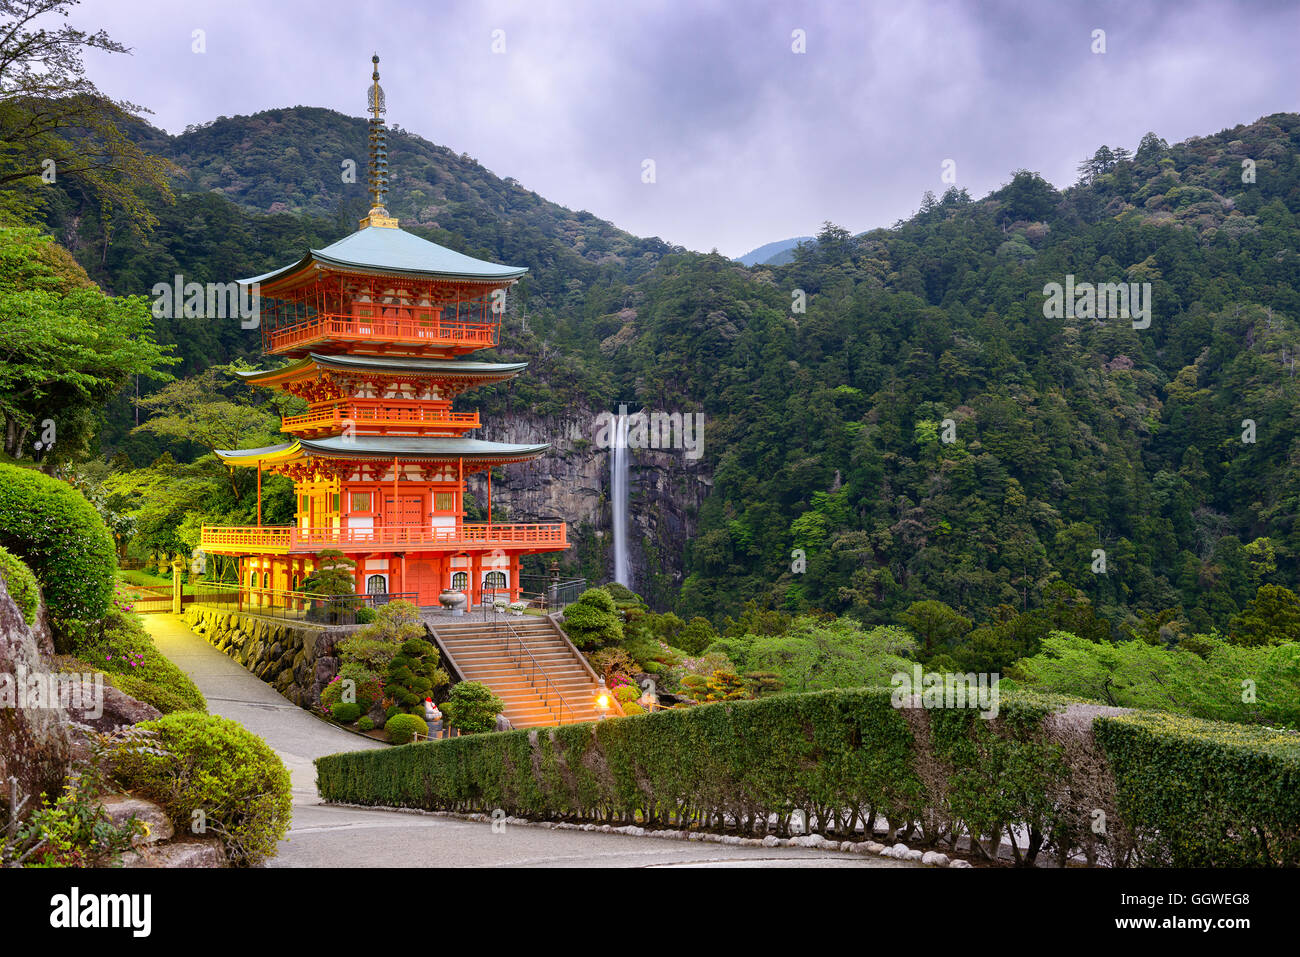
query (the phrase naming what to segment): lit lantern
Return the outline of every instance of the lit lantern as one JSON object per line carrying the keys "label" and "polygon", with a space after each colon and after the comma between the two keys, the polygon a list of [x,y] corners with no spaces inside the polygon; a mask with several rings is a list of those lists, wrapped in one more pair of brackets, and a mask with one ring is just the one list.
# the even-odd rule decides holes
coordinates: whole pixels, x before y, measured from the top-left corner
{"label": "lit lantern", "polygon": [[611,706],[611,698],[610,693],[606,685],[604,678],[601,678],[594,696],[594,705],[601,720],[605,719]]}

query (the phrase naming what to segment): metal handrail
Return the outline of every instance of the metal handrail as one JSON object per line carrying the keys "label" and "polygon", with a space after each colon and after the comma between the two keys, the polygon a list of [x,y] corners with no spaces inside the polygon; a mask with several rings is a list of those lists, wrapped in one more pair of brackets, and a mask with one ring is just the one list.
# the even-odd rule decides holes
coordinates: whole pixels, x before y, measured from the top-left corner
{"label": "metal handrail", "polygon": [[[576,712],[566,701],[556,685],[552,683],[545,671],[526,646],[522,637],[514,629],[511,623],[502,615],[497,613],[493,603],[494,629],[503,622],[509,633],[505,638],[504,649],[507,655],[511,655],[510,646],[511,636],[518,642],[520,649],[531,661],[534,671],[532,675],[525,673],[533,687],[537,687],[534,677],[538,674],[560,702],[560,711],[557,717],[562,725],[566,708],[572,717],[576,717]],[[543,700],[548,711],[555,712],[547,698]],[[517,657],[513,659],[523,672],[522,658]],[[485,599],[496,593],[484,592]],[[485,618],[488,602],[484,600]]]}

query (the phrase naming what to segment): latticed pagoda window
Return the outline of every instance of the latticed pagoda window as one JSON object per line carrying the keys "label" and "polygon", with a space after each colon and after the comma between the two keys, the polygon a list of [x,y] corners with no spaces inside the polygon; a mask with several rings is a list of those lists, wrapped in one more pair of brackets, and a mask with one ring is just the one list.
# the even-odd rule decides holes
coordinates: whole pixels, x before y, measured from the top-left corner
{"label": "latticed pagoda window", "polygon": [[459,571],[452,574],[452,588],[458,590],[463,590],[467,588],[468,584],[468,573],[463,571]]}

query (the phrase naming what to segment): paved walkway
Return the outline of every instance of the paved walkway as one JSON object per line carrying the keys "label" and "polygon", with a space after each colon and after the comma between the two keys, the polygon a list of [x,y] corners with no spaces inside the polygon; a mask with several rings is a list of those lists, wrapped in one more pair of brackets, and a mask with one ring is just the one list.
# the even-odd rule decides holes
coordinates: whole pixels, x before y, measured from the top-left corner
{"label": "paved walkway", "polygon": [[288,702],[270,687],[192,632],[179,616],[157,613],[142,618],[158,649],[191,676],[208,700],[209,712],[235,720],[263,738],[278,753],[291,773],[294,809],[289,837],[280,843],[278,856],[267,863],[272,867],[467,866],[503,867],[576,866],[633,867],[699,866],[752,866],[911,867],[911,863],[869,856],[830,853],[803,848],[755,848],[523,826],[507,826],[495,833],[490,824],[416,813],[330,806],[319,801],[312,759],[341,751],[386,747],[332,726]]}

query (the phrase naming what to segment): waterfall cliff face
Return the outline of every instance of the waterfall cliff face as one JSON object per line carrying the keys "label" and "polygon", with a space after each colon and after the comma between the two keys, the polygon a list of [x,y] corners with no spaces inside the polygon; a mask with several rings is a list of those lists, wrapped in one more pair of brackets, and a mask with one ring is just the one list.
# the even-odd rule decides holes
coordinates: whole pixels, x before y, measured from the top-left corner
{"label": "waterfall cliff face", "polygon": [[[562,415],[540,416],[524,410],[493,414],[473,436],[489,440],[524,444],[549,442],[554,447],[534,462],[505,467],[505,478],[493,480],[494,505],[507,508],[511,520],[525,522],[564,520],[569,526],[570,549],[562,556],[573,572],[596,582],[617,578],[613,534],[615,500],[611,449],[598,443],[601,410],[577,407]],[[629,585],[657,608],[668,607],[683,579],[686,543],[694,537],[699,507],[712,487],[711,469],[703,459],[688,462],[680,451],[640,448],[627,456],[626,556]],[[469,478],[470,489],[480,503],[486,503],[486,480],[481,472]]]}
{"label": "waterfall cliff face", "polygon": [[631,588],[627,549],[628,527],[627,523],[629,488],[628,478],[629,466],[629,451],[627,446],[628,428],[628,418],[625,410],[620,409],[613,426],[610,452],[611,466],[611,492],[612,530],[614,561],[614,581]]}

